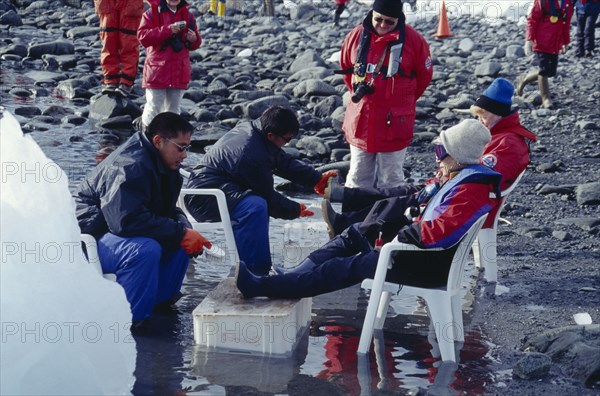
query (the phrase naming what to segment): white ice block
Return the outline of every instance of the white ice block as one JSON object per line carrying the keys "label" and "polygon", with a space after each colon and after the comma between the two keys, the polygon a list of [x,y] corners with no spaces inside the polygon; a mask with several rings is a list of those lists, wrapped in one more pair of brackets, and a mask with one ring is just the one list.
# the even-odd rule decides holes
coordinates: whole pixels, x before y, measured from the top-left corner
{"label": "white ice block", "polygon": [[194,337],[195,342],[199,347],[226,352],[239,352],[251,354],[261,354],[286,356],[290,355],[298,343],[299,339],[305,334],[311,319],[312,299],[308,298],[297,300],[273,300],[265,298],[243,299],[235,284],[235,279],[231,277],[224,280],[214,289],[205,298],[193,311]]}
{"label": "white ice block", "polygon": [[311,221],[309,222],[290,222],[285,224],[284,229],[283,254],[283,267],[288,268],[296,266],[311,253],[325,244],[329,239],[326,222],[320,221]]}

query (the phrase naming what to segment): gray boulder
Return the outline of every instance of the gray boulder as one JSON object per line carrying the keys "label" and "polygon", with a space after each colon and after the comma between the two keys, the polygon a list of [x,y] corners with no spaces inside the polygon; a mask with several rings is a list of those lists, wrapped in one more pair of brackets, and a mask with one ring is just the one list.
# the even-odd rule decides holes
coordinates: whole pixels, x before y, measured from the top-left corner
{"label": "gray boulder", "polygon": [[17,26],[22,26],[23,24],[20,16],[13,10],[10,10],[0,15],[0,25]]}
{"label": "gray boulder", "polygon": [[551,358],[542,353],[532,352],[527,354],[516,363],[513,372],[514,375],[522,379],[532,380],[544,378],[548,373],[552,364]]}
{"label": "gray boulder", "polygon": [[594,183],[589,183],[578,185],[575,190],[577,202],[580,205],[596,205],[600,204],[600,182],[592,182]]}
{"label": "gray boulder", "polygon": [[61,55],[70,54],[74,54],[75,50],[73,43],[69,41],[63,40],[56,40],[50,42],[35,44],[30,47],[28,51],[28,56],[35,58],[41,58],[44,54]]}
{"label": "gray boulder", "polygon": [[294,96],[299,97],[322,96],[328,96],[337,95],[337,90],[333,87],[326,83],[320,80],[314,79],[303,81],[296,85],[293,90]]}

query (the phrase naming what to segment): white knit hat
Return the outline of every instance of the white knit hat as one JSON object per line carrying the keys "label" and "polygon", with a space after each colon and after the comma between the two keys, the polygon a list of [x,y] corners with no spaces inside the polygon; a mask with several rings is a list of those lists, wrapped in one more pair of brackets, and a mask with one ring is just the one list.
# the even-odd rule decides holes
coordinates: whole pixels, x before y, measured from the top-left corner
{"label": "white knit hat", "polygon": [[484,148],[491,140],[491,135],[488,129],[480,122],[474,119],[465,119],[458,124],[445,130],[440,133],[440,139],[445,149],[452,158],[459,163],[464,164],[476,164],[480,163],[480,158],[483,154]]}

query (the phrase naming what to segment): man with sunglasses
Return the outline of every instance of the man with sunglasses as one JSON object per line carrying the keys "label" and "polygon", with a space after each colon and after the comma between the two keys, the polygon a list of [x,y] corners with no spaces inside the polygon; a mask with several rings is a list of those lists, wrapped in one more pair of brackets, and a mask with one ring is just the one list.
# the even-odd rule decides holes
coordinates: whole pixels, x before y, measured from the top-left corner
{"label": "man with sunglasses", "polygon": [[348,102],[342,128],[351,151],[350,169],[346,181],[348,187],[369,187],[386,188],[399,185],[404,179],[403,166],[406,150],[413,138],[416,109],[416,102],[428,86],[432,78],[433,70],[429,47],[424,38],[414,29],[405,23],[401,0],[375,0],[372,9],[362,23],[351,31],[346,37],[341,50],[340,64],[345,84],[350,92],[352,100]]}
{"label": "man with sunglasses", "polygon": [[[334,171],[320,173],[311,166],[301,161],[294,159],[282,149],[299,132],[299,123],[293,111],[282,107],[274,106],[267,109],[258,120],[239,124],[217,141],[201,160],[198,166],[192,171],[188,184],[188,188],[219,188],[225,193],[239,256],[253,272],[266,275],[272,267],[269,240],[269,216],[277,218],[290,219],[313,215],[304,205],[294,201],[275,191],[273,178],[274,174],[294,182],[313,187],[317,193],[322,194],[328,179],[338,173]],[[186,205],[191,214],[199,221],[214,221],[219,219],[217,204],[210,198],[199,196],[186,197]]]}
{"label": "man with sunglasses", "polygon": [[133,331],[141,331],[156,305],[173,303],[180,295],[180,290],[190,257],[200,254],[204,247],[211,248],[210,242],[192,228],[186,217],[176,204],[183,182],[178,170],[186,157],[194,127],[176,113],[160,113],[153,119],[145,133],[139,132],[135,134],[100,163],[78,188],[74,195],[77,206],[77,217],[82,233],[91,234],[97,239],[99,257],[104,273],[116,273],[117,281],[124,289],[132,311]]}

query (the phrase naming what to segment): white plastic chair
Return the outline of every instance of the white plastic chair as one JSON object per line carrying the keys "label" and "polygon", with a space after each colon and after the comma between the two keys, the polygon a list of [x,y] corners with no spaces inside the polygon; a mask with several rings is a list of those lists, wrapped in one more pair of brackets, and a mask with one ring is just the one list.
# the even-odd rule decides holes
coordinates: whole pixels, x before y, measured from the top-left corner
{"label": "white plastic chair", "polygon": [[[492,228],[481,228],[476,239],[472,246],[475,265],[485,270],[484,273],[485,280],[488,282],[497,282],[497,225],[500,214],[507,201],[507,197],[515,188],[525,174],[525,169],[506,190],[501,191],[501,199],[502,201],[494,219]],[[490,198],[496,199],[495,194],[491,193]]]}
{"label": "white plastic chair", "polygon": [[357,352],[363,354],[368,352],[375,329],[382,330],[392,293],[402,293],[422,297],[426,302],[430,318],[434,326],[442,360],[456,362],[455,341],[464,342],[461,296],[460,292],[463,275],[468,256],[471,246],[487,216],[486,213],[476,221],[462,238],[452,260],[446,287],[432,289],[404,285],[401,287],[395,283],[385,282],[386,274],[392,263],[392,251],[439,251],[444,249],[439,248],[429,249],[421,249],[413,245],[401,243],[396,240],[384,245],[380,253],[374,279],[367,279],[362,282],[362,287],[372,289],[367,309]]}
{"label": "white plastic chair", "polygon": [[106,279],[112,281],[116,281],[116,275],[111,273],[104,274],[101,265],[97,249],[97,241],[92,235],[88,234],[81,234],[80,236],[81,240],[85,246],[88,261],[98,272],[101,275]]}
{"label": "white plastic chair", "polygon": [[[185,213],[193,228],[200,233],[205,232],[209,232],[217,230],[222,230],[225,236],[226,250],[232,263],[239,263],[239,257],[228,210],[225,195],[220,189],[213,188],[209,189],[192,189],[186,188],[181,190],[177,204]],[[183,198],[188,195],[203,195],[214,196],[217,202],[221,221],[217,222],[197,222],[187,209]],[[180,172],[184,178],[189,178],[190,172],[180,168]],[[214,246],[211,250],[215,250]]]}

